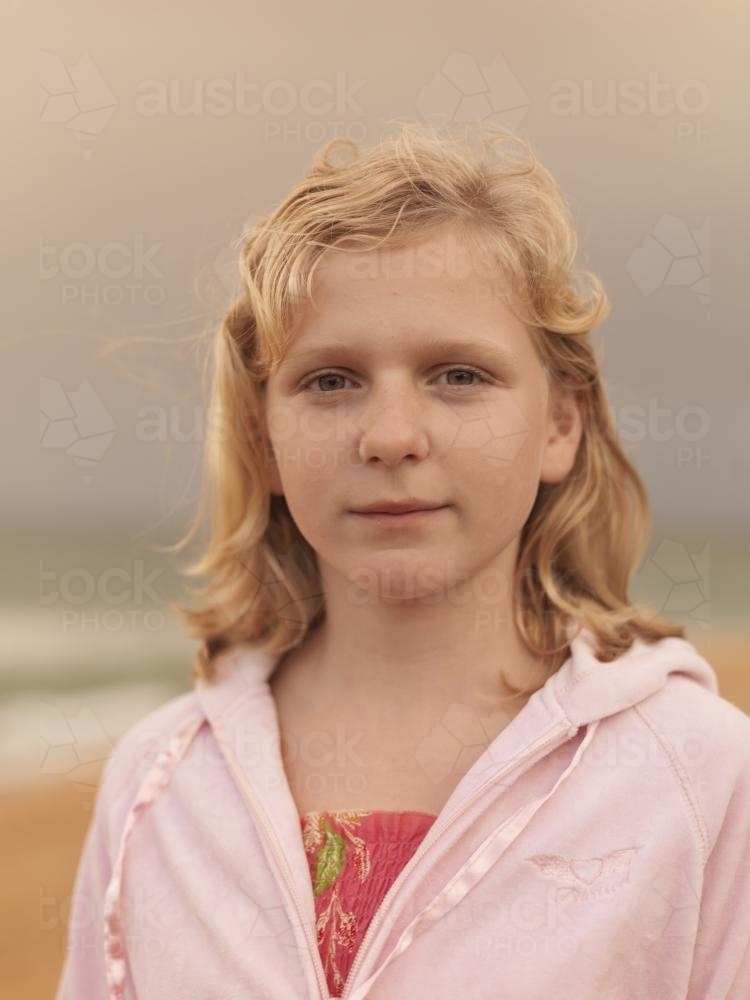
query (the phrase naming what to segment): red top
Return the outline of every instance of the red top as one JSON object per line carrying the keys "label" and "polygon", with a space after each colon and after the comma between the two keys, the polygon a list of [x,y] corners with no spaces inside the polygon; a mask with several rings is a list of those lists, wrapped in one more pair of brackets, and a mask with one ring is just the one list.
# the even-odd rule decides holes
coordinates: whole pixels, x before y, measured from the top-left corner
{"label": "red top", "polygon": [[412,856],[437,817],[432,814],[414,811],[340,811],[310,812],[301,817],[303,840],[313,883],[317,923],[317,940],[331,996],[340,996],[358,948],[376,911],[391,885]]}

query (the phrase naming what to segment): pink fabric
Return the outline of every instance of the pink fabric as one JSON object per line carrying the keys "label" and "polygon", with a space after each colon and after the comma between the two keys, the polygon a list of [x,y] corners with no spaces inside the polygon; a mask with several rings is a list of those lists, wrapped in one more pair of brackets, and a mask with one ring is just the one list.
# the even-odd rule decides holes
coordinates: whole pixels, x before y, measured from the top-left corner
{"label": "pink fabric", "polygon": [[318,811],[308,813],[301,817],[304,847],[308,858],[315,899],[317,938],[331,996],[340,996],[358,949],[374,915],[388,891],[436,819],[436,815],[417,811],[359,811]]}
{"label": "pink fabric", "polygon": [[[690,642],[675,637],[648,644],[640,640],[611,663],[597,660],[592,636],[584,630],[570,636],[570,657],[489,742],[482,721],[462,709],[459,727],[438,719],[424,745],[436,744],[436,762],[452,747],[460,771],[463,746],[473,747],[472,763],[413,850],[399,856],[396,877],[373,916],[376,894],[346,904],[364,930],[342,989],[344,1000],[479,1000],[502,995],[505,1000],[629,1000],[634,996],[672,1000],[746,1000],[750,991],[750,718],[719,696],[715,672]],[[135,724],[120,740],[99,790],[72,894],[67,952],[56,1000],[207,1000],[329,1000],[332,995],[315,927],[325,902],[306,849],[299,814],[278,753],[279,719],[268,680],[279,657],[240,645],[217,658],[215,679],[171,700]],[[320,871],[323,882],[346,869],[347,852],[334,837]],[[388,879],[369,837],[360,838],[370,851],[370,870]],[[363,849],[349,842],[349,858],[364,872]]]}

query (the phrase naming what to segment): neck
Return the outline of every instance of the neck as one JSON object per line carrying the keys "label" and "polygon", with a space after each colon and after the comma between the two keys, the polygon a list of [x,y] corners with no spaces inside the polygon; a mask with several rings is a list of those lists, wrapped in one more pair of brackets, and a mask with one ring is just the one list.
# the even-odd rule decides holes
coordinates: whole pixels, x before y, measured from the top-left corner
{"label": "neck", "polygon": [[[456,702],[487,713],[513,693],[506,680],[515,687],[537,689],[545,680],[545,664],[526,647],[513,618],[510,588],[502,599],[496,600],[489,595],[498,588],[491,577],[465,581],[459,592],[444,594],[439,601],[386,601],[381,597],[359,604],[352,599],[352,583],[320,567],[326,595],[326,617],[306,638],[302,646],[286,655],[288,661],[304,662],[305,688],[317,704],[338,700],[344,695],[362,705],[402,707],[407,715],[411,705],[442,706]],[[506,703],[518,709],[529,696],[522,695]]]}

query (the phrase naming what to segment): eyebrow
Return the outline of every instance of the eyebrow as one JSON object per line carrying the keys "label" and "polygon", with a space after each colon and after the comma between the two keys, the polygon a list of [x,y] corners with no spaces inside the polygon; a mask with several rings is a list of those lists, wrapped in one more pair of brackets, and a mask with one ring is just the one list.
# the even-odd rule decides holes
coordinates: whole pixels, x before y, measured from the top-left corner
{"label": "eyebrow", "polygon": [[[500,365],[506,372],[513,373],[517,372],[520,366],[519,358],[513,351],[490,339],[454,340],[447,338],[433,337],[425,341],[418,350],[419,356],[437,353],[452,355],[458,358],[467,355],[481,356],[489,363]],[[354,339],[349,341],[331,342],[290,352],[284,366],[297,367],[314,361],[323,365],[358,355],[360,347]]]}

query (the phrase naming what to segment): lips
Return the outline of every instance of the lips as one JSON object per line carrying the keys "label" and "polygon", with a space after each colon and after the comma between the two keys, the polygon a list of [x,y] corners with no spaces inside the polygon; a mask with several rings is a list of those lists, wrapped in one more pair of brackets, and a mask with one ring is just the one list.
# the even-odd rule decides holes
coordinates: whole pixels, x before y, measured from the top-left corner
{"label": "lips", "polygon": [[435,503],[425,500],[409,500],[405,501],[386,501],[378,502],[359,508],[354,509],[352,512],[362,514],[381,514],[396,515],[405,514],[422,511],[435,510],[445,506],[444,504]]}
{"label": "lips", "polygon": [[440,517],[448,509],[449,505],[443,505],[424,508],[416,508],[412,506],[408,509],[402,506],[390,510],[386,509],[358,511],[352,511],[350,515],[357,518],[362,522],[374,526],[379,530],[389,530],[408,529],[429,524]]}

